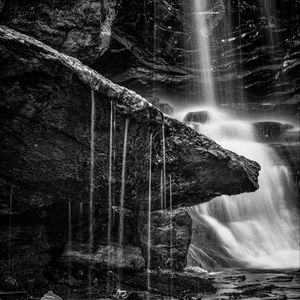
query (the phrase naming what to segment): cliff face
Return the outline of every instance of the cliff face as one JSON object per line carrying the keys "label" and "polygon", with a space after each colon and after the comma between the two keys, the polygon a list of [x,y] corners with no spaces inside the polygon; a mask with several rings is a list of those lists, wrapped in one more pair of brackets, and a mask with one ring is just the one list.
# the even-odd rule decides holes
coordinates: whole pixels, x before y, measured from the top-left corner
{"label": "cliff face", "polygon": [[[152,157],[152,210],[160,209],[161,198],[160,185],[163,160],[162,151],[162,123],[164,122],[166,145],[166,166],[168,174],[172,174],[173,208],[198,204],[207,201],[220,194],[234,194],[257,190],[258,164],[224,149],[209,139],[197,133],[180,122],[166,116],[139,95],[113,83],[74,58],[57,51],[31,37],[2,26],[0,30],[1,76],[1,151],[0,172],[2,255],[7,258],[12,253],[9,261],[3,259],[2,266],[12,265],[20,283],[24,277],[17,270],[26,269],[26,278],[32,278],[33,285],[38,284],[35,271],[38,266],[43,273],[46,264],[57,261],[63,253],[68,239],[68,218],[71,214],[71,238],[73,242],[88,245],[88,202],[89,196],[91,92],[95,97],[96,108],[95,147],[95,190],[94,194],[95,210],[95,258],[106,251],[103,247],[107,242],[107,212],[110,111],[112,106],[115,111],[115,117],[113,183],[115,214],[117,220],[120,195],[124,125],[129,119],[127,152],[125,198],[125,222],[124,243],[129,247],[141,247],[145,258],[145,233],[139,229],[138,220],[143,224],[148,204],[148,193],[149,137],[151,132],[153,136]],[[174,251],[178,270],[184,267],[190,237],[191,221],[185,211],[174,216],[174,245],[180,245]],[[153,232],[168,221],[168,213],[156,213],[157,223],[153,223]],[[118,242],[118,222],[113,225],[113,242]],[[32,234],[33,230],[39,230],[32,241],[22,239]],[[12,212],[12,225],[8,231],[10,208]],[[165,251],[164,247],[156,250],[158,262],[160,251]],[[139,257],[139,267],[143,257]],[[157,236],[158,241],[164,237]],[[33,256],[38,259],[32,261]]]}

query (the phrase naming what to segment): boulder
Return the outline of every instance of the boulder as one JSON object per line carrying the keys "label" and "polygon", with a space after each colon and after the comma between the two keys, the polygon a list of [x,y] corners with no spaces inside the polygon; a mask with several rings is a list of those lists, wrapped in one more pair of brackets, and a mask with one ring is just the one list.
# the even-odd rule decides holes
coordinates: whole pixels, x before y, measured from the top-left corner
{"label": "boulder", "polygon": [[[20,221],[19,225],[23,228],[25,219],[27,226],[45,226],[46,237],[42,244],[47,246],[46,261],[56,262],[63,253],[71,232],[72,244],[78,242],[88,246],[90,184],[91,98],[95,100],[95,118],[94,203],[94,257],[90,258],[86,251],[75,253],[74,257],[84,260],[97,260],[98,249],[106,254],[108,214],[108,189],[110,114],[112,107],[115,120],[113,139],[114,158],[112,183],[113,187],[112,202],[113,206],[120,206],[121,198],[123,147],[125,123],[129,122],[128,130],[124,205],[126,232],[132,231],[124,239],[125,246],[140,247],[138,216],[148,210],[149,148],[149,136],[153,134],[152,153],[152,211],[161,209],[161,175],[164,163],[163,154],[162,131],[164,127],[167,179],[171,174],[172,182],[173,209],[202,203],[222,194],[235,194],[254,191],[258,188],[257,180],[259,169],[258,164],[223,148],[210,139],[194,131],[181,122],[165,115],[142,97],[134,92],[115,84],[78,60],[55,50],[35,39],[4,26],[0,26],[0,65],[1,69],[0,84],[1,123],[0,128],[2,135],[0,151],[0,196],[1,217],[9,211],[9,202],[11,190],[13,190],[13,202],[14,222]],[[182,237],[178,241],[183,242],[183,250],[175,249],[178,256],[178,269],[182,267],[188,240]],[[117,233],[118,227],[117,216],[113,221],[112,227]],[[165,215],[158,223],[158,227],[163,223],[168,219]],[[166,196],[169,197],[169,182],[166,181]],[[20,235],[18,244],[27,244]],[[176,228],[179,224],[175,216],[174,224]]]}
{"label": "boulder", "polygon": [[109,144],[109,120],[111,101],[115,104],[116,114],[116,128],[114,134],[115,161],[114,170],[115,206],[119,203],[121,179],[122,159],[125,119],[129,120],[127,153],[125,208],[136,211],[148,204],[147,191],[150,129],[153,135],[152,180],[152,210],[160,209],[160,194],[161,170],[163,165],[162,136],[162,126],[164,122],[167,173],[172,174],[173,196],[173,208],[200,204],[222,194],[230,195],[254,191],[258,188],[257,179],[259,168],[258,164],[234,153],[223,149],[210,139],[198,133],[175,119],[165,116],[156,108],[140,96],[133,92],[115,84],[73,58],[58,52],[32,38],[2,26],[0,30],[1,58],[1,112],[3,117],[2,128],[4,138],[1,142],[1,179],[3,199],[7,196],[7,187],[14,186],[15,208],[16,212],[47,206],[57,203],[70,201],[87,203],[89,188],[90,142],[90,117],[91,89],[95,90],[96,112],[96,120],[95,195],[96,202],[103,206],[107,205]]}
{"label": "boulder", "polygon": [[206,123],[211,117],[209,112],[207,111],[194,111],[187,113],[187,114],[184,119],[185,122],[202,123]]}
{"label": "boulder", "polygon": [[255,130],[256,136],[258,141],[263,142],[269,142],[277,140],[280,140],[282,135],[288,130],[293,128],[293,125],[286,123],[282,123],[271,121],[262,121],[260,122],[254,122],[253,125]]}

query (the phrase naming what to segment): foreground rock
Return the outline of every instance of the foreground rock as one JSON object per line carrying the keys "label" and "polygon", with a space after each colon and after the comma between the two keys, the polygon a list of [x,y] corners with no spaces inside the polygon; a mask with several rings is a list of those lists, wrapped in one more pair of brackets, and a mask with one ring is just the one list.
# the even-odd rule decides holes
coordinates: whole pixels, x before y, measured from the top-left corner
{"label": "foreground rock", "polygon": [[[96,90],[96,134],[95,189],[96,195],[101,191],[100,203],[106,203],[109,138],[109,117],[110,101],[114,99],[116,106],[116,123],[115,141],[123,141],[125,117],[130,119],[129,128],[127,169],[126,196],[125,206],[135,211],[140,204],[142,196],[147,190],[137,191],[135,187],[137,183],[148,182],[147,173],[149,126],[153,133],[153,210],[160,209],[160,193],[158,189],[162,164],[162,121],[165,125],[167,171],[172,174],[173,196],[173,207],[195,205],[209,200],[221,194],[235,194],[254,191],[258,188],[257,179],[259,168],[258,164],[224,149],[208,138],[197,133],[177,120],[162,115],[157,109],[137,94],[113,83],[69,56],[63,55],[35,40],[5,27],[1,27],[0,34],[2,61],[1,87],[3,120],[2,130],[5,136],[2,142],[2,161],[1,176],[8,186],[16,186],[15,198],[21,197],[25,205],[14,209],[18,211],[30,208],[48,205],[63,199],[87,199],[89,164],[90,89]],[[123,144],[119,142],[116,146],[115,184],[118,190],[120,180],[121,158]],[[133,191],[138,193],[139,197],[132,195]],[[30,191],[25,186],[32,186]],[[18,189],[24,189],[19,194]]]}
{"label": "foreground rock", "polygon": [[[43,225],[44,231],[38,234],[51,260],[50,264],[56,261],[62,254],[68,239],[68,219],[70,219],[73,242],[88,243],[89,210],[90,130],[91,97],[95,97],[96,106],[94,195],[95,247],[107,245],[109,145],[110,111],[112,105],[115,112],[113,185],[113,206],[120,206],[120,196],[124,127],[125,121],[129,120],[126,168],[125,201],[125,210],[129,213],[124,226],[134,230],[123,240],[126,246],[140,247],[140,238],[137,231],[139,215],[148,209],[148,194],[149,135],[153,133],[152,162],[152,210],[159,210],[161,206],[161,172],[163,165],[162,126],[164,122],[166,149],[166,166],[168,174],[172,174],[173,208],[202,203],[222,194],[229,195],[253,191],[258,188],[257,179],[259,168],[258,164],[224,149],[208,138],[199,134],[180,122],[164,115],[156,108],[136,93],[115,84],[75,59],[59,52],[34,39],[0,25],[1,78],[0,76],[1,114],[2,121],[0,127],[2,134],[0,157],[1,232],[6,233],[10,209],[13,213],[13,224],[29,230],[32,226]],[[22,254],[16,251],[15,245],[22,245],[27,249],[32,246],[19,235],[11,247],[12,260],[21,260]],[[3,244],[3,257],[8,257],[7,239]],[[183,266],[183,257],[180,253],[179,265]],[[31,264],[42,268],[37,261]],[[8,205],[12,196],[12,209]],[[117,230],[117,221],[113,226],[113,230]],[[161,223],[165,222],[165,217],[161,216]]]}

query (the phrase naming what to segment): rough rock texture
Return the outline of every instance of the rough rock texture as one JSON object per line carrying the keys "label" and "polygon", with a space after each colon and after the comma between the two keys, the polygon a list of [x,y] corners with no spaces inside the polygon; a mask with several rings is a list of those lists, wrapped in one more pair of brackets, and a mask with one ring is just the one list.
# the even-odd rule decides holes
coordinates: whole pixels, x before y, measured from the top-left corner
{"label": "rough rock texture", "polygon": [[77,57],[86,63],[92,63],[104,53],[110,45],[112,24],[116,18],[118,1],[117,0],[101,1],[90,0],[50,1],[21,1],[18,0],[14,1],[7,1],[3,7],[2,11],[4,23],[45,43],[64,53]]}
{"label": "rough rock texture", "polygon": [[[159,268],[162,269],[183,270],[186,265],[187,261],[187,255],[192,235],[192,221],[186,210],[182,209],[170,211],[156,211],[151,214],[151,269]],[[140,235],[142,249],[145,257],[147,257],[148,243],[147,239],[148,227],[146,222],[145,223],[141,222]],[[147,221],[146,217],[144,221]]]}
{"label": "rough rock texture", "polygon": [[[160,91],[168,92],[182,101],[182,96],[188,94],[192,96],[198,95],[200,78],[195,61],[198,51],[196,47],[194,18],[192,4],[181,0],[148,1],[130,0],[108,0],[102,1],[88,0],[56,1],[43,0],[36,4],[33,0],[29,1],[12,0],[2,2],[2,23],[32,36],[61,51],[81,59],[115,82],[134,89],[148,97]],[[292,0],[276,0],[267,2],[254,0],[214,0],[208,2],[208,19],[209,29],[207,35],[213,38],[211,43],[212,51],[212,69],[218,98],[225,102],[241,102],[245,100],[254,102],[269,101],[282,103],[295,95],[299,95],[299,47],[300,43],[299,22],[300,2]]]}
{"label": "rough rock texture", "polygon": [[[87,244],[88,240],[88,233],[90,149],[90,123],[91,97],[95,98],[96,108],[95,147],[94,214],[94,252],[101,245],[107,244],[107,231],[108,211],[107,207],[109,156],[109,119],[111,106],[115,112],[113,185],[113,205],[118,206],[120,201],[121,171],[125,120],[129,119],[126,171],[125,207],[126,211],[125,223],[126,231],[130,232],[124,239],[125,245],[139,247],[141,242],[137,233],[138,225],[132,221],[138,219],[137,215],[148,209],[148,194],[149,134],[153,133],[152,164],[152,210],[160,209],[161,195],[160,191],[161,173],[163,161],[162,152],[162,123],[164,122],[166,142],[166,162],[167,172],[172,174],[173,207],[188,206],[208,201],[219,194],[235,194],[257,190],[258,164],[245,158],[223,149],[211,140],[197,133],[182,123],[163,114],[139,95],[113,83],[77,60],[53,49],[34,39],[3,26],[0,26],[1,78],[1,123],[0,128],[2,136],[0,151],[0,195],[1,219],[4,215],[2,231],[6,231],[9,223],[9,211],[13,212],[13,225],[24,226],[24,219],[28,223],[28,227],[38,224],[45,226],[46,236],[45,247],[51,263],[56,262],[63,252],[68,238],[68,218],[71,222],[72,240]],[[112,230],[117,232],[118,222],[114,221]],[[183,266],[183,256],[178,254],[180,259],[179,266]],[[3,250],[6,256],[9,251],[6,245]],[[166,216],[161,216],[162,220],[157,224],[165,222]],[[25,245],[26,241],[21,240],[17,242]],[[12,207],[8,207],[11,195]],[[188,247],[186,239],[184,249]],[[118,209],[115,214],[117,220]]]}
{"label": "rough rock texture", "polygon": [[71,263],[72,267],[77,266],[81,268],[86,269],[90,265],[94,269],[104,270],[108,268],[108,266],[110,270],[115,270],[122,269],[126,271],[141,271],[145,266],[145,261],[139,248],[130,246],[127,246],[121,249],[117,246],[105,246],[99,247],[92,255],[88,254],[88,249],[86,249],[86,245],[80,246],[82,245],[72,245],[72,249],[66,251],[61,258],[62,263],[67,264]]}
{"label": "rough rock texture", "polygon": [[[163,116],[158,110],[137,94],[122,87],[116,85],[74,59],[59,53],[33,39],[1,26],[0,34],[2,61],[1,85],[4,139],[2,148],[3,154],[2,178],[13,185],[30,186],[38,192],[43,192],[42,204],[37,196],[27,196],[26,208],[48,205],[58,201],[58,196],[66,199],[85,199],[89,167],[89,137],[90,89],[97,91],[96,96],[96,169],[103,170],[108,167],[108,139],[110,99],[115,100],[117,114],[116,141],[123,141],[125,117],[129,119],[128,161],[127,176],[131,179],[127,181],[128,200],[138,178],[134,175],[137,170],[141,171],[138,177],[147,182],[147,172],[140,169],[147,167],[149,128],[153,133],[153,210],[160,208],[160,193],[158,188],[162,163],[161,142],[162,120],[164,120],[166,141],[166,162],[168,172],[173,173],[173,207],[184,206],[201,203],[221,194],[236,194],[257,189],[257,177],[259,168],[257,164],[222,148],[211,140],[197,133],[177,120]],[[103,193],[107,193],[107,183],[104,172],[99,172],[95,179],[96,195],[99,188]],[[116,188],[118,186],[121,164],[122,143],[116,144]],[[83,189],[78,195],[78,190],[71,191],[67,194],[60,192],[75,183]],[[136,205],[133,200],[124,202],[127,208],[135,210]],[[15,192],[16,204],[18,197],[26,198],[26,192],[18,195],[17,188]],[[134,164],[134,160],[145,162],[143,166]],[[99,203],[107,202],[105,197],[99,197]],[[144,204],[140,198],[138,206]],[[16,139],[19,143],[11,143]],[[215,175],[209,177],[210,172]],[[27,76],[20,77],[21,73]]]}

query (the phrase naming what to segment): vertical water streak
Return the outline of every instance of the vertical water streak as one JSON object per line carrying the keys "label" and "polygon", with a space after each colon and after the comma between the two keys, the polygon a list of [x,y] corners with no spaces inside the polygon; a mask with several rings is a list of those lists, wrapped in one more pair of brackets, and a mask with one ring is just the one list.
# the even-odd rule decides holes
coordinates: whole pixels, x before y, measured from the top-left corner
{"label": "vertical water streak", "polygon": [[164,205],[163,206],[164,200],[163,201],[164,197],[163,181],[163,169],[161,169],[160,176],[160,209],[163,209]]}
{"label": "vertical water streak", "polygon": [[108,216],[107,237],[108,252],[107,275],[107,290],[109,293],[110,287],[109,274],[110,268],[109,266],[111,258],[111,248],[110,250],[111,242],[112,218],[112,184],[113,170],[112,166],[113,160],[113,143],[114,111],[114,103],[112,100],[110,103],[110,126],[109,147],[109,165],[108,186]]}
{"label": "vertical water streak", "polygon": [[126,161],[127,151],[128,135],[128,131],[129,119],[126,119],[125,123],[124,140],[123,148],[122,165],[121,185],[120,200],[120,206],[121,210],[120,215],[120,222],[119,227],[120,225],[119,232],[119,245],[121,248],[123,244],[124,232],[124,213],[125,193],[125,187]]}
{"label": "vertical water streak", "polygon": [[9,204],[9,222],[8,239],[8,256],[9,266],[9,270],[12,271],[12,263],[11,252],[11,248],[12,230],[12,211],[13,195],[13,191],[12,187],[10,191]]}
{"label": "vertical water streak", "polygon": [[210,35],[208,26],[207,21],[207,17],[209,16],[208,5],[208,0],[193,0],[194,8],[193,15],[197,30],[196,32],[197,46],[199,53],[198,61],[200,66],[201,78],[202,85],[201,102],[205,103],[214,104],[215,102],[215,90],[212,69],[212,60],[211,56],[209,35]]}
{"label": "vertical water streak", "polygon": [[[123,258],[123,250],[124,228],[124,214],[125,194],[125,186],[126,162],[127,150],[128,136],[128,132],[129,120],[127,117],[125,121],[124,140],[123,147],[122,164],[121,185],[120,198],[120,202],[119,223],[119,251],[120,255],[119,259],[120,261],[120,265]],[[119,270],[119,285],[120,287],[121,271],[121,270]]]}
{"label": "vertical water streak", "polygon": [[173,290],[173,209],[172,188],[172,176],[173,175],[169,174],[169,197],[170,217],[170,259],[171,277],[170,293],[172,296]]}
{"label": "vertical water streak", "polygon": [[148,192],[148,225],[147,230],[148,228],[147,239],[147,280],[148,300],[150,297],[150,279],[151,259],[151,212],[152,192],[152,146],[153,134],[151,130],[150,134],[149,147],[149,171]]}
{"label": "vertical water streak", "polygon": [[[72,249],[72,212],[71,201],[69,201],[68,204],[68,251],[71,251]],[[68,280],[71,280],[71,258],[69,254],[68,259]],[[68,296],[70,299],[70,287],[69,285],[68,292]]]}
{"label": "vertical water streak", "polygon": [[[241,10],[240,0],[238,0],[238,19],[239,37],[239,70],[238,70],[240,78],[242,78],[243,74],[243,65],[242,48],[242,36],[241,19],[241,14],[240,10]],[[243,102],[244,102],[244,95],[243,86],[241,83],[240,90],[240,101]]]}
{"label": "vertical water streak", "polygon": [[83,219],[82,221],[83,215],[83,202],[80,202],[79,205],[79,210],[78,225],[78,240],[81,241],[82,237],[82,225]]}
{"label": "vertical water streak", "polygon": [[166,146],[165,131],[165,127],[164,120],[163,118],[162,127],[162,138],[163,162],[163,209],[166,209]]}
{"label": "vertical water streak", "polygon": [[[95,146],[95,113],[96,115],[95,108],[95,91],[91,89],[91,125],[90,130],[91,134],[90,143],[90,183],[89,204],[89,253],[91,256],[93,249],[94,238],[93,234],[94,228],[93,224],[94,222],[93,218],[94,210],[94,178]],[[88,276],[89,290],[91,294],[92,277],[91,274],[91,264],[89,264],[89,272]]]}

